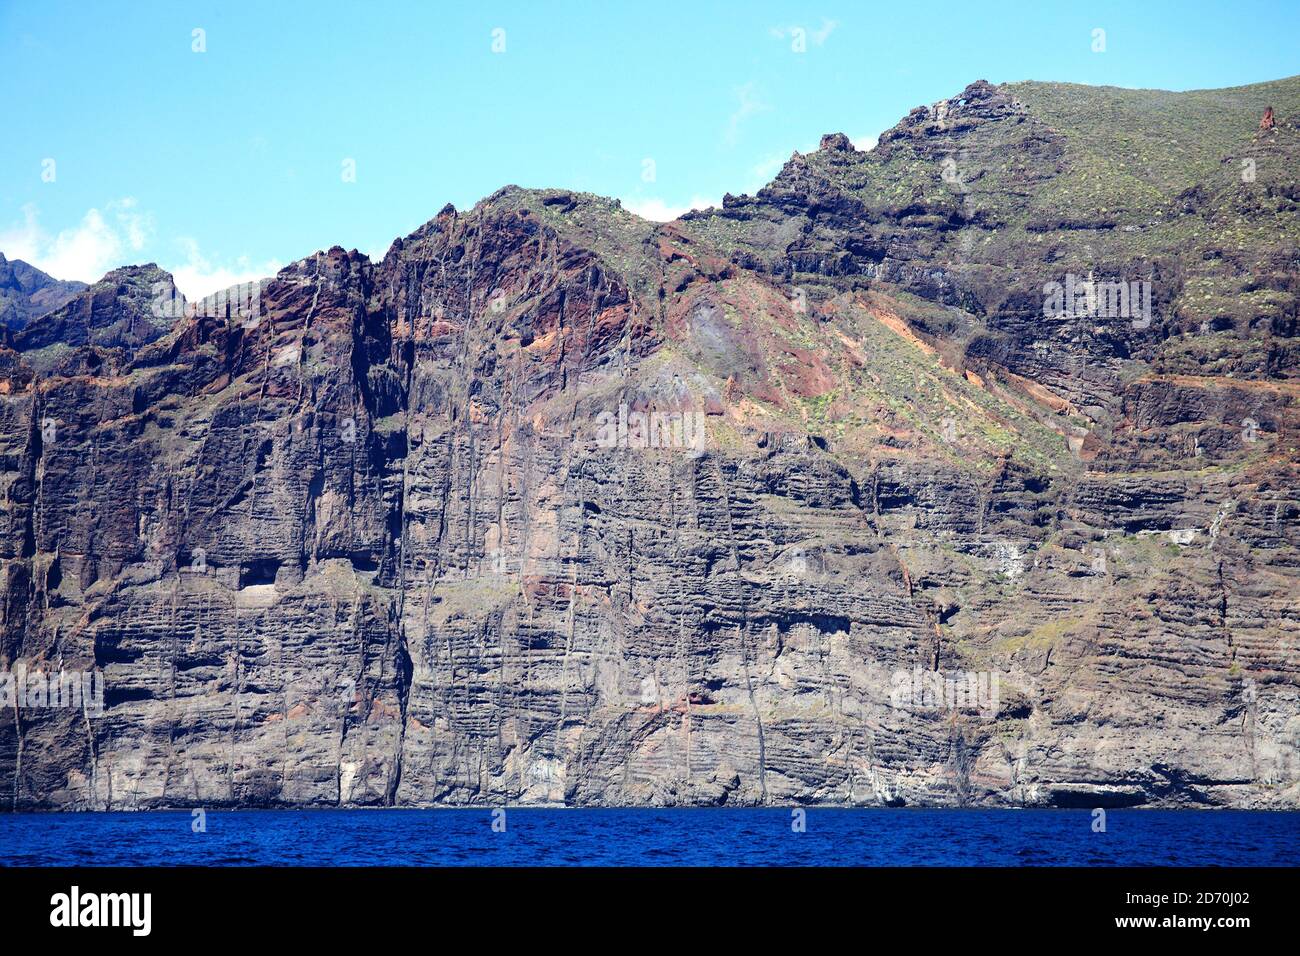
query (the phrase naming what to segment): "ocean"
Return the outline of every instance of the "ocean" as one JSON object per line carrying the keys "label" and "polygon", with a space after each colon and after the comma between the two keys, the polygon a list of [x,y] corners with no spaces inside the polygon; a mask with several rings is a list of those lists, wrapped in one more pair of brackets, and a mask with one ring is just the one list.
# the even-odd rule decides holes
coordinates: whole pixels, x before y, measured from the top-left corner
{"label": "ocean", "polygon": [[0,865],[11,866],[666,866],[1293,866],[1300,860],[1300,813],[1202,810],[1108,810],[1102,832],[1092,810],[878,809],[636,809],[486,808],[452,809],[178,811],[50,814],[0,813]]}

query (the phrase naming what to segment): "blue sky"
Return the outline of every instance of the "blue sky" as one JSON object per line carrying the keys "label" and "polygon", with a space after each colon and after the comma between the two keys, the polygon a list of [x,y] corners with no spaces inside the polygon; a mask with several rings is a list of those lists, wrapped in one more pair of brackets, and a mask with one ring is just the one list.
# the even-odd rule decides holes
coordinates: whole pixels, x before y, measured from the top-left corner
{"label": "blue sky", "polygon": [[[954,94],[976,78],[995,82],[1034,79],[1177,89],[1241,85],[1300,73],[1300,2],[962,2],[655,2],[548,0],[515,3],[173,2],[0,2],[0,61],[8,86],[0,156],[0,251],[63,277],[92,280],[116,265],[154,260],[175,273],[183,292],[201,295],[337,244],[378,255],[450,202],[464,209],[506,183],[574,188],[620,197],[628,207],[657,218],[760,187],[794,151],[814,148],[822,132],[843,131],[862,146],[913,108]],[[1105,30],[1105,52],[1092,51],[1097,28]],[[202,29],[205,52],[194,52],[194,29]]]}

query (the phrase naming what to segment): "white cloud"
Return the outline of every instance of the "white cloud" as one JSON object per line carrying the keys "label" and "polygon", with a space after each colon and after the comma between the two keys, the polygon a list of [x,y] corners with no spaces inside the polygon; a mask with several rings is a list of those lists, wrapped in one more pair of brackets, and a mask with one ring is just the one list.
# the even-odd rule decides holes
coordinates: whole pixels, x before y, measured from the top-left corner
{"label": "white cloud", "polygon": [[621,200],[623,207],[634,214],[651,221],[662,222],[672,221],[690,210],[707,208],[711,206],[720,206],[722,201],[693,196],[688,205],[680,206],[670,205],[658,198],[626,198]]}
{"label": "white cloud", "polygon": [[24,222],[0,233],[0,250],[10,259],[21,259],[58,279],[75,279],[87,282],[97,281],[109,270],[128,263],[144,248],[153,230],[152,217],[139,211],[135,199],[127,197],[107,202],[102,209],[89,209],[79,224],[52,236],[40,226],[37,205],[29,203],[23,207]]}
{"label": "white cloud", "polygon": [[855,149],[862,151],[870,151],[878,144],[879,134],[871,134],[851,137],[850,140]]}
{"label": "white cloud", "polygon": [[734,89],[738,102],[737,108],[730,114],[724,134],[724,139],[728,146],[735,145],[739,136],[741,124],[751,116],[769,110],[770,106],[763,101],[757,93],[755,83],[751,81]]}
{"label": "white cloud", "polygon": [[[0,249],[9,259],[21,259],[56,278],[95,282],[111,269],[143,261],[142,253],[154,234],[153,216],[140,211],[135,198],[125,197],[88,210],[77,225],[51,235],[41,227],[37,205],[29,203],[23,207],[23,221],[0,232]],[[171,269],[177,286],[191,301],[244,282],[273,275],[283,266],[273,259],[258,265],[241,256],[233,264],[215,265],[202,255],[196,240],[184,237],[177,240],[185,255],[184,263]]]}
{"label": "white cloud", "polygon": [[274,276],[283,266],[279,261],[272,259],[258,265],[251,262],[247,256],[238,257],[232,265],[215,265],[202,255],[197,241],[189,237],[181,237],[176,241],[186,252],[185,264],[168,269],[173,275],[175,284],[188,301],[194,301],[235,285],[257,279]]}

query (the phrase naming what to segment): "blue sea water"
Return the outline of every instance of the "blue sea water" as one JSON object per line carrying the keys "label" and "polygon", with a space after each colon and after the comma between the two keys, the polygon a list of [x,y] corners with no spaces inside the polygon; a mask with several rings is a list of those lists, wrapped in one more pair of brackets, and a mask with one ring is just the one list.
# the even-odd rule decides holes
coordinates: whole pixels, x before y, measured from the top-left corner
{"label": "blue sea water", "polygon": [[506,809],[504,832],[494,832],[491,809],[209,811],[205,816],[206,832],[194,832],[191,811],[81,814],[0,814],[0,865],[216,865],[395,865],[446,866],[475,865],[775,865],[958,866],[1081,865],[1087,866],[1296,865],[1300,860],[1300,812],[1107,810],[1105,832],[1094,832],[1091,810],[806,809],[804,832],[796,832],[791,809]]}

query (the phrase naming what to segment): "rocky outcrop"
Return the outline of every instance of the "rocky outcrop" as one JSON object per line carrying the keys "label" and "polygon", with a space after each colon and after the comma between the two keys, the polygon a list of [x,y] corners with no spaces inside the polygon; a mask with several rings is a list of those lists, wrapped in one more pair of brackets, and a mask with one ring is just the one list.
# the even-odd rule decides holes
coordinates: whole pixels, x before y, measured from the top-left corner
{"label": "rocky outcrop", "polygon": [[[1156,346],[1072,314],[1045,322],[1040,302],[1000,287],[984,252],[959,259],[965,230],[1060,237],[1070,225],[1017,214],[1006,196],[1052,189],[1051,163],[1076,161],[1069,135],[1006,89],[978,83],[942,106],[917,110],[868,153],[833,134],[758,194],[658,227],[588,194],[505,188],[465,213],[448,207],[376,262],[338,247],[301,260],[260,286],[253,314],[188,309],[166,321],[149,305],[170,277],[121,270],[22,334],[0,356],[1,658],[31,673],[103,671],[103,709],[12,705],[0,715],[0,796],[14,809],[481,804],[742,805],[765,804],[1295,807],[1300,801],[1300,692],[1295,595],[1300,538],[1291,329],[1283,317],[1236,331],[1217,361],[1192,373],[1173,333]],[[984,205],[913,189],[891,163],[939,157],[992,127],[1019,131]],[[1284,255],[1260,288],[1294,289]],[[1054,264],[1048,257],[1004,263],[1038,279]]]}
{"label": "rocky outcrop", "polygon": [[171,276],[153,264],[114,270],[60,307],[36,319],[12,336],[12,346],[34,368],[46,373],[61,369],[66,361],[73,363],[74,372],[85,356],[78,350],[88,346],[94,355],[109,350],[122,353],[123,360],[128,360],[135,350],[160,338],[172,328],[176,318],[184,312],[184,299],[176,290]]}

